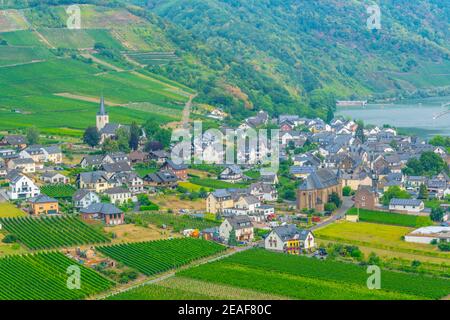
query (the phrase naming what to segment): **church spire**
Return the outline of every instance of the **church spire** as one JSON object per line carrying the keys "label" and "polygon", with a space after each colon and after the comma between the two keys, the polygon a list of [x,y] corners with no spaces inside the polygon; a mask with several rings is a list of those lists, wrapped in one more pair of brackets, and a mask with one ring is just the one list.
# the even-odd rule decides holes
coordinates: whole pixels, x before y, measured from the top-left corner
{"label": "church spire", "polygon": [[98,115],[104,115],[108,114],[106,112],[104,101],[104,97],[103,94],[102,94],[100,102],[100,109]]}

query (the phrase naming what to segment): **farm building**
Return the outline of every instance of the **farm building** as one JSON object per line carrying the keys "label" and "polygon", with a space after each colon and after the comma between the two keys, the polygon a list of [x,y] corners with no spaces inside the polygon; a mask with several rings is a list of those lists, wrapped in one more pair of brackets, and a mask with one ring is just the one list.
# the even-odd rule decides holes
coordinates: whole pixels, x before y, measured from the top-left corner
{"label": "farm building", "polygon": [[424,210],[425,206],[423,201],[416,199],[399,199],[395,198],[390,200],[389,206],[389,210],[394,211],[400,212],[404,212],[410,214],[418,214]]}
{"label": "farm building", "polygon": [[315,247],[314,234],[309,230],[302,230],[297,228],[296,225],[284,225],[286,226],[275,227],[268,235],[265,239],[264,245],[267,250],[271,250],[275,251],[284,252],[290,254],[299,254],[306,251],[311,251]]}
{"label": "farm building", "polygon": [[429,244],[434,240],[441,241],[445,241],[450,242],[450,227],[432,226],[427,227],[423,227],[415,230],[409,234],[405,236],[405,242],[424,243]]}

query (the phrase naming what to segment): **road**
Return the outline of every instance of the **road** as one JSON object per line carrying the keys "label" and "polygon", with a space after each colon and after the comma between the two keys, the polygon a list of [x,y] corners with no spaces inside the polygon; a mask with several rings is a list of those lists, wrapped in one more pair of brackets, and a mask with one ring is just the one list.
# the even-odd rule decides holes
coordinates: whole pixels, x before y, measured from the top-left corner
{"label": "road", "polygon": [[191,109],[192,105],[192,100],[198,95],[190,95],[188,100],[185,105],[183,112],[182,120],[182,124],[184,129],[188,129],[189,127],[189,122]]}
{"label": "road", "polygon": [[8,201],[8,197],[5,190],[4,189],[0,189],[0,203]]}
{"label": "road", "polygon": [[344,218],[347,211],[349,209],[355,204],[351,198],[352,197],[344,197],[342,206],[337,210],[331,218],[327,220],[322,222],[311,228],[311,230],[316,230],[320,228],[324,227],[340,219]]}
{"label": "road", "polygon": [[[94,297],[94,299],[100,300],[105,299],[111,296],[126,292],[139,287],[143,286],[157,283],[172,277],[180,270],[176,270],[176,271],[164,274],[156,278],[137,284],[112,292],[108,294]],[[213,262],[224,259],[237,253],[245,251],[255,247],[259,244],[257,242],[245,247],[239,247],[235,249],[235,250],[224,255],[218,256],[208,259],[183,267],[183,268],[197,266]]]}

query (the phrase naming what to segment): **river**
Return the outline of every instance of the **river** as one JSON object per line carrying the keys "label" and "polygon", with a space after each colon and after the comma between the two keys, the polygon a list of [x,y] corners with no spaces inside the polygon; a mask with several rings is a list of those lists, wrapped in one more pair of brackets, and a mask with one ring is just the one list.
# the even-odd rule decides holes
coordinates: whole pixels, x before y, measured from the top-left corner
{"label": "river", "polygon": [[450,102],[450,96],[440,97],[412,100],[405,100],[391,104],[369,104],[364,107],[339,107],[336,114],[359,120],[363,120],[365,124],[371,124],[379,126],[386,124],[399,128],[403,132],[417,135],[426,138],[437,134],[450,136],[450,112],[436,118],[435,117],[445,111],[450,111],[450,105],[443,108],[442,105]]}

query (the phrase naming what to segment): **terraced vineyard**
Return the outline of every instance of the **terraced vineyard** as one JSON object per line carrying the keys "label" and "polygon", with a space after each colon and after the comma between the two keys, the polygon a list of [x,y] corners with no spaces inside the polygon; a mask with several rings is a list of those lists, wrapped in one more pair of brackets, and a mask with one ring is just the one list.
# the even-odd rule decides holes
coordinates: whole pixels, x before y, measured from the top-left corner
{"label": "terraced vineyard", "polygon": [[123,52],[123,54],[132,59],[144,65],[155,65],[166,64],[173,61],[180,61],[181,59],[174,54],[176,53],[170,52],[137,52],[129,51],[127,52]]}
{"label": "terraced vineyard", "polygon": [[52,185],[45,185],[41,187],[41,192],[46,195],[53,198],[71,198],[75,192],[76,190],[73,186],[66,184],[54,184]]}
{"label": "terraced vineyard", "polygon": [[381,290],[369,290],[366,285],[368,277],[365,267],[353,264],[328,260],[324,261],[306,257],[293,256],[270,252],[259,249],[255,249],[233,255],[226,259],[182,271],[177,274],[179,276],[229,285],[273,294],[277,294],[299,299],[435,299],[439,299],[450,294],[450,279],[436,278],[415,274],[411,274],[382,270],[381,275]]}
{"label": "terraced vineyard", "polygon": [[163,272],[189,263],[195,260],[215,254],[225,250],[225,247],[216,243],[198,239],[188,238],[179,238],[181,239],[163,240],[138,243],[99,247],[98,250],[108,256],[126,265],[135,269],[148,276]]}
{"label": "terraced vineyard", "polygon": [[[82,299],[94,294],[108,289],[112,287],[113,283],[92,270],[77,264],[73,261],[60,253],[53,252],[51,253],[39,253],[34,255],[16,256],[8,257],[0,259],[0,300],[67,300]],[[67,287],[68,278],[71,274],[67,272],[67,267],[75,265],[80,268],[81,284],[80,289],[72,290]]]}
{"label": "terraced vineyard", "polygon": [[17,236],[18,240],[32,250],[43,249],[48,249],[73,246],[86,244],[103,243],[111,241],[107,237],[94,229],[75,217],[43,217],[39,218],[26,217],[22,218],[6,218],[0,220],[4,230]]}

